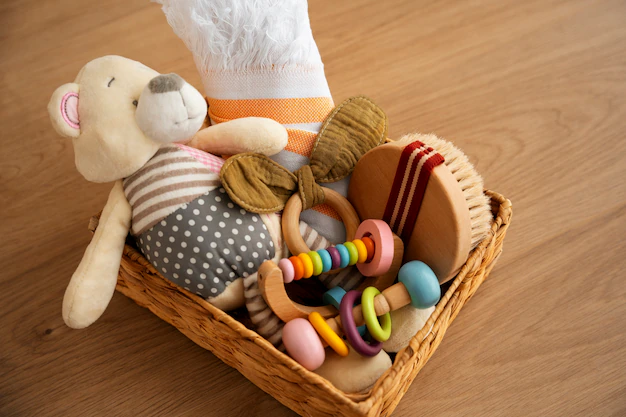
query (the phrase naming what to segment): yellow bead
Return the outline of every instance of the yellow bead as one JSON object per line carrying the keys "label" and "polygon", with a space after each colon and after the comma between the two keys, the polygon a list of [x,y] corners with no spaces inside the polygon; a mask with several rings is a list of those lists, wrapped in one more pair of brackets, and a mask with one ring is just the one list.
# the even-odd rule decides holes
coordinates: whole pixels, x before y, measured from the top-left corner
{"label": "yellow bead", "polygon": [[367,259],[368,255],[367,249],[365,245],[361,239],[356,239],[351,242],[356,246],[358,253],[358,263],[365,263]]}
{"label": "yellow bead", "polygon": [[311,260],[310,256],[306,253],[302,253],[297,256],[301,260],[304,267],[303,276],[303,278],[310,278],[313,274],[314,269],[312,260]]}

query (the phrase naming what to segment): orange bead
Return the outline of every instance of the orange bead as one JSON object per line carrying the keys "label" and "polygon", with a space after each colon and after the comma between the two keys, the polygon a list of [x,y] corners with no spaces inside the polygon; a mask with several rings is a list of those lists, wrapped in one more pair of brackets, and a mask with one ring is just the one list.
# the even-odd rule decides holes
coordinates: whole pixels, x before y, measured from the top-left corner
{"label": "orange bead", "polygon": [[301,260],[301,259],[296,256],[291,256],[289,259],[293,265],[294,269],[294,280],[299,280],[303,277],[304,271],[304,266]]}
{"label": "orange bead", "polygon": [[362,237],[361,240],[364,244],[366,246],[367,252],[367,257],[366,262],[370,262],[373,258],[375,253],[375,245],[373,240],[369,237]]}

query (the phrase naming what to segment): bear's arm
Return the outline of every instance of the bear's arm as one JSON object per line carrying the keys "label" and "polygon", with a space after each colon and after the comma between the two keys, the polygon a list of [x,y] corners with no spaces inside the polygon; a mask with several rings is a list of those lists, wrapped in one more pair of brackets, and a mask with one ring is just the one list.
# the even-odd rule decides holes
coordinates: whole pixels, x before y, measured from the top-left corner
{"label": "bear's arm", "polygon": [[217,155],[231,155],[248,152],[258,153],[270,156],[279,152],[288,144],[288,137],[287,130],[279,123],[271,119],[254,117],[248,117],[225,122],[200,130],[187,145]]}
{"label": "bear's arm", "polygon": [[66,290],[63,302],[63,319],[68,326],[74,328],[85,328],[97,320],[105,310],[114,293],[124,245],[131,224],[131,208],[124,193],[121,181],[117,181],[110,193],[93,238],[86,250],[81,261]]}

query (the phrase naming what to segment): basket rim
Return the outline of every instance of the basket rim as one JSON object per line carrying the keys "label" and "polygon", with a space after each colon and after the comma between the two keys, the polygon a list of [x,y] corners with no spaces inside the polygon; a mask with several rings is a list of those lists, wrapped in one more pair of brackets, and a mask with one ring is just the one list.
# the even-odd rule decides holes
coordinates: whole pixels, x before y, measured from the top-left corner
{"label": "basket rim", "polygon": [[[455,293],[469,271],[479,264],[498,233],[505,231],[512,218],[512,202],[497,192],[485,189],[485,194],[490,197],[493,211],[497,210],[489,234],[472,252],[431,315],[424,326],[411,340],[407,347],[398,352],[392,365],[368,391],[354,393],[347,393],[339,389],[326,379],[306,369],[289,356],[276,348],[267,340],[225,312],[214,306],[204,299],[161,277],[170,286],[198,308],[233,330],[241,337],[251,341],[295,372],[308,383],[321,387],[326,395],[360,415],[366,415],[382,401],[386,392],[401,379],[401,369],[409,362],[422,355],[434,340],[438,345],[445,333],[439,334],[445,318],[449,318],[452,313],[452,300],[456,297]],[[125,243],[124,254],[130,257],[153,274],[160,276],[159,272],[143,256],[135,247]],[[91,218],[88,229],[93,232],[97,228],[99,214]]]}

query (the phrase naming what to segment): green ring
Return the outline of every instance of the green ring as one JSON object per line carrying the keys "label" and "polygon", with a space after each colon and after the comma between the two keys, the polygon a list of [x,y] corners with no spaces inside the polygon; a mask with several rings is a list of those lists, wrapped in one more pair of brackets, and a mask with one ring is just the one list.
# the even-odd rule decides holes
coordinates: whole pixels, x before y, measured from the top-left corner
{"label": "green ring", "polygon": [[348,249],[349,257],[349,261],[348,265],[350,266],[355,265],[358,261],[358,250],[355,244],[351,242],[345,242],[343,245]]}
{"label": "green ring", "polygon": [[313,265],[313,276],[317,276],[321,274],[323,270],[323,262],[321,256],[315,251],[310,251],[307,255],[311,258]]}
{"label": "green ring", "polygon": [[368,287],[363,292],[361,298],[362,312],[368,331],[373,338],[380,342],[385,342],[390,338],[392,326],[391,325],[391,317],[389,311],[382,316],[382,327],[375,312],[374,303],[374,298],[381,293],[376,287]]}

